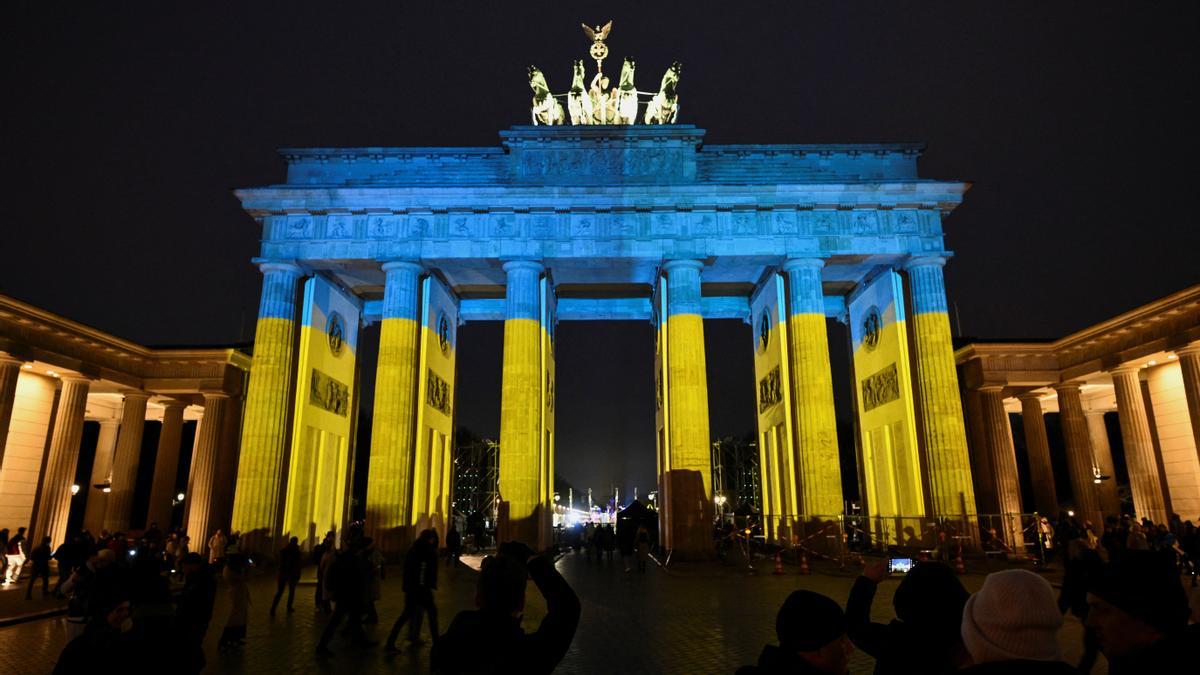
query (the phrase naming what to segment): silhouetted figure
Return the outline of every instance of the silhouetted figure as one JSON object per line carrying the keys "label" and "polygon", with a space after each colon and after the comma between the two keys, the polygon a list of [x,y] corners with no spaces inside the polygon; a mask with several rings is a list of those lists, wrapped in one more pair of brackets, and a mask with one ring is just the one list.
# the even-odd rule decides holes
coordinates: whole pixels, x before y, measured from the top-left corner
{"label": "silhouetted figure", "polygon": [[428,614],[431,637],[435,643],[439,637],[438,632],[437,611],[432,592],[437,588],[437,553],[438,537],[435,530],[427,529],[422,532],[406,554],[403,572],[403,588],[405,595],[405,607],[393,626],[386,641],[386,650],[392,653],[398,653],[395,643],[403,626],[409,621],[408,641],[414,645],[420,645],[419,634],[423,614]]}
{"label": "silhouetted figure", "polygon": [[455,566],[459,561],[462,551],[462,537],[455,524],[452,523],[446,535],[447,561],[448,566]]}
{"label": "silhouetted figure", "polygon": [[323,631],[316,651],[319,657],[331,653],[328,646],[337,628],[344,618],[347,622],[345,633],[353,642],[360,646],[370,646],[374,644],[367,639],[362,627],[362,616],[366,605],[368,589],[368,574],[367,563],[362,554],[371,543],[370,537],[355,539],[347,549],[338,555],[330,567],[325,583],[327,592],[332,594],[334,605],[334,611]]}
{"label": "silhouetted figure", "polygon": [[270,615],[274,616],[286,586],[288,594],[286,609],[289,614],[295,610],[293,606],[296,587],[299,581],[301,573],[301,552],[298,545],[298,537],[291,537],[287,545],[280,551],[278,559],[278,571],[277,590],[270,609]]}
{"label": "silhouetted figure", "polygon": [[219,648],[228,648],[245,644],[249,611],[250,597],[246,578],[248,571],[248,562],[245,556],[238,554],[226,555],[226,564],[222,574],[226,584],[230,602],[230,612],[218,644]]}
{"label": "silhouetted figure", "polygon": [[1119,560],[1107,566],[1089,588],[1087,626],[1095,632],[1101,650],[1108,660],[1109,672],[1115,675],[1128,673],[1186,672],[1186,663],[1196,664],[1196,645],[1200,643],[1200,624],[1188,625],[1189,610],[1187,598],[1170,555],[1156,552],[1130,550]]}
{"label": "silhouetted figure", "polygon": [[117,601],[95,609],[102,619],[89,624],[82,634],[69,641],[60,654],[59,659],[53,671],[55,675],[70,675],[91,672],[101,668],[116,655],[125,653],[131,645],[130,641],[123,638],[123,632],[132,629],[130,604],[127,598],[113,598]]}
{"label": "silhouetted figure", "polygon": [[324,586],[324,581],[329,567],[335,558],[335,535],[333,531],[328,531],[321,543],[314,547],[312,553],[312,561],[317,567],[315,593],[315,603],[317,611],[330,612],[330,604],[326,597]]}
{"label": "silhouetted figure", "polygon": [[184,672],[197,673],[203,669],[206,663],[203,651],[203,640],[212,617],[217,588],[216,580],[201,554],[193,552],[183,557],[181,564],[185,580],[184,587],[176,601],[177,626],[181,636],[182,646],[181,660]]}
{"label": "silhouetted figure", "polygon": [[58,564],[58,580],[55,585],[54,592],[56,596],[62,597],[61,592],[62,587],[74,572],[77,567],[85,561],[88,554],[82,535],[77,535],[74,539],[68,540],[58,547],[52,557]]}
{"label": "silhouetted figure", "polygon": [[25,527],[19,527],[17,533],[8,539],[5,552],[7,564],[4,580],[4,584],[14,584],[18,582],[20,576],[26,560]]}
{"label": "silhouetted figure", "polygon": [[962,612],[969,595],[951,568],[940,562],[921,562],[914,566],[900,582],[892,599],[897,618],[886,625],[870,621],[872,603],[879,583],[888,576],[887,561],[868,564],[851,589],[845,612],[849,637],[855,646],[876,659],[875,671],[876,675],[921,672],[932,674],[954,672],[963,656],[961,633]]}
{"label": "silhouetted figure", "polygon": [[366,548],[363,555],[368,567],[368,596],[364,622],[371,625],[378,624],[378,615],[376,607],[376,603],[382,599],[382,581],[385,575],[386,558],[377,547],[371,545]]}
{"label": "silhouetted figure", "polygon": [[49,595],[50,564],[52,557],[51,538],[47,536],[42,539],[41,544],[30,553],[30,561],[32,573],[26,595],[27,600],[32,599],[32,593],[38,579],[42,579],[42,597]]}
{"label": "silhouetted figure", "polygon": [[1063,624],[1063,617],[1057,606],[1053,589],[1045,579],[1030,571],[1015,569],[989,574],[979,592],[969,598],[964,608],[962,622],[962,638],[972,665],[961,672],[975,674],[1011,673],[1023,675],[1073,674],[1076,670],[1062,660],[1057,634]]}
{"label": "silhouetted figure", "polygon": [[[431,654],[432,671],[442,673],[551,673],[570,647],[579,622],[580,610],[579,599],[548,558],[536,555],[528,546],[518,542],[506,542],[500,546],[498,555],[486,558],[482,564],[476,595],[478,609],[460,612],[452,621],[448,630],[433,647]],[[521,628],[527,578],[532,578],[547,603],[547,613],[536,631],[528,634]]]}
{"label": "silhouetted figure", "polygon": [[747,666],[738,670],[736,675],[814,674],[845,675],[848,671],[849,656],[853,651],[853,645],[847,636],[847,623],[841,608],[836,602],[826,596],[810,591],[795,591],[788,596],[776,617],[776,633],[779,645],[768,645],[763,648],[756,666]]}

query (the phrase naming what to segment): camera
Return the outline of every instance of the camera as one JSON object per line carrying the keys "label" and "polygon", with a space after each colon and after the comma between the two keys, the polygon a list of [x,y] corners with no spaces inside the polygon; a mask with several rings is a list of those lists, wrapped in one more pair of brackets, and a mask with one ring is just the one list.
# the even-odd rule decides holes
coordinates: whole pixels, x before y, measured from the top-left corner
{"label": "camera", "polygon": [[889,558],[888,569],[889,573],[896,574],[905,574],[910,571],[914,563],[913,559],[909,558]]}

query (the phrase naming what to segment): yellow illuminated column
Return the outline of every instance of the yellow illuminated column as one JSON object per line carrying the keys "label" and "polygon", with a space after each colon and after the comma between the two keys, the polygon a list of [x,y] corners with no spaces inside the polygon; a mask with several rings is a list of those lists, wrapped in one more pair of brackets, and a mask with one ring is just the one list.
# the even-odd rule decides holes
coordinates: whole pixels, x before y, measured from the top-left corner
{"label": "yellow illuminated column", "polygon": [[681,555],[706,556],[712,548],[711,528],[712,524],[711,443],[709,427],[704,331],[701,310],[701,273],[703,262],[696,260],[671,260],[662,266],[667,280],[667,359],[668,449],[670,468],[663,477],[665,498],[666,545]]}
{"label": "yellow illuminated column", "polygon": [[539,524],[549,506],[540,487],[542,465],[542,366],[541,362],[542,334],[539,278],[543,270],[542,264],[532,261],[511,261],[504,264],[507,280],[503,356],[499,480],[502,528],[501,538],[519,540],[538,547],[542,545]]}
{"label": "yellow illuminated column", "polygon": [[164,404],[162,424],[154,465],[154,470],[147,517],[146,527],[155,522],[162,530],[168,530],[170,526],[172,504],[175,494],[175,480],[178,468],[179,453],[182,434],[183,414],[186,404],[176,400],[166,400]]}
{"label": "yellow illuminated column", "polygon": [[1021,513],[1020,490],[1014,445],[1010,423],[1004,405],[1003,386],[988,386],[981,389],[985,433],[998,503],[1000,520],[989,522],[989,525],[996,528],[1003,541],[1016,551],[1020,551],[1023,540],[1020,518],[1015,515]]}
{"label": "yellow illuminated column", "polygon": [[1048,438],[1039,395],[1032,393],[1026,393],[1018,397],[1022,406],[1022,424],[1024,432],[1036,507],[1039,513],[1053,517],[1058,513],[1058,504],[1053,473],[1050,460]]}
{"label": "yellow illuminated column", "polygon": [[421,267],[414,262],[392,261],[383,264],[386,278],[376,377],[366,509],[366,528],[384,552],[391,556],[401,555],[411,539],[411,499],[413,492],[413,465],[415,446],[418,383],[419,297]]}
{"label": "yellow illuminated column", "polygon": [[1156,523],[1167,523],[1166,506],[1140,380],[1138,366],[1115,369],[1112,373],[1129,478],[1137,518],[1149,518]]}
{"label": "yellow illuminated column", "polygon": [[55,415],[46,466],[43,476],[36,524],[28,537],[30,541],[39,541],[44,536],[50,536],[52,548],[65,542],[72,494],[70,488],[74,480],[82,434],[89,386],[89,380],[64,376]]}
{"label": "yellow illuminated column", "polygon": [[113,456],[111,492],[108,497],[104,520],[104,526],[110,533],[123,532],[130,528],[131,513],[144,427],[148,394],[141,391],[126,391],[124,395],[121,422],[116,448]]}
{"label": "yellow illuminated column", "polygon": [[795,463],[801,517],[806,520],[815,517],[825,520],[842,514],[843,504],[836,422],[821,276],[824,261],[817,258],[787,260],[783,267],[788,279],[788,316],[789,360],[793,393],[792,402],[797,443]]}
{"label": "yellow illuminated column", "polygon": [[272,555],[278,547],[274,539],[279,534],[287,439],[289,424],[289,411],[293,408],[292,391],[297,289],[303,271],[293,263],[267,262],[259,265],[264,277],[248,389],[246,397],[231,529],[241,533],[243,550]]}
{"label": "yellow illuminated column", "polygon": [[[929,516],[941,519],[960,519],[973,517],[976,511],[964,422],[948,315],[943,273],[944,256],[912,258],[906,266],[913,310],[911,326],[915,360],[920,425],[931,505]],[[974,536],[975,528],[969,523],[962,533]]]}
{"label": "yellow illuminated column", "polygon": [[222,392],[204,392],[204,414],[197,431],[189,477],[188,490],[185,496],[186,512],[184,520],[187,534],[191,537],[191,550],[199,552],[204,551],[215,527],[211,525],[216,492],[215,479],[224,423],[224,415],[230,398]]}
{"label": "yellow illuminated column", "polygon": [[1075,381],[1053,385],[1058,394],[1061,426],[1065,444],[1068,468],[1074,499],[1074,509],[1081,519],[1090,521],[1098,527],[1102,526],[1102,522],[1097,491],[1094,482],[1094,469],[1095,465],[1090,435],[1080,396],[1080,383]]}

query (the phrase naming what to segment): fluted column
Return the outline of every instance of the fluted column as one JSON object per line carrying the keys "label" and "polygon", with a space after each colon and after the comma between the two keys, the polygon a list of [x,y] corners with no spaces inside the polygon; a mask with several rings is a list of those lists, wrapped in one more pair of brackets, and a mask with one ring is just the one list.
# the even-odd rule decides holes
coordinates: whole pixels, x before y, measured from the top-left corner
{"label": "fluted column", "polygon": [[185,501],[187,505],[186,532],[191,538],[191,550],[204,551],[212,534],[209,530],[214,496],[214,478],[216,471],[216,462],[219,455],[223,428],[223,419],[229,396],[221,392],[204,392],[204,416],[198,430],[191,463],[188,487]]}
{"label": "fluted column", "polygon": [[1120,517],[1121,509],[1116,479],[1116,474],[1103,411],[1086,410],[1085,414],[1091,443],[1093,460],[1101,475],[1110,477],[1102,481],[1097,487],[1100,508],[1105,517],[1113,516]]}
{"label": "fluted column", "polygon": [[[272,554],[277,548],[274,539],[279,532],[281,516],[281,499],[287,454],[286,443],[292,405],[292,391],[297,289],[302,273],[299,267],[289,263],[271,262],[261,264],[263,284],[244,415],[231,529],[243,533],[242,545],[249,551]],[[218,428],[210,430],[220,436]]]}
{"label": "fluted column", "polygon": [[949,518],[975,515],[975,502],[963,415],[948,315],[943,273],[945,257],[931,256],[912,259],[906,266],[913,310],[911,321],[916,371],[917,401],[931,500],[930,517]]}
{"label": "fluted column", "polygon": [[1095,480],[1095,462],[1091,439],[1081,402],[1079,381],[1053,385],[1058,394],[1060,419],[1066,452],[1069,474],[1077,517],[1091,522],[1097,527],[1103,527],[1103,522]]}
{"label": "fluted column", "polygon": [[166,400],[164,404],[162,426],[155,458],[153,479],[149,503],[146,526],[155,523],[164,530],[169,528],[175,493],[175,486],[182,435],[183,414],[186,404],[176,400]]}
{"label": "fluted column", "polygon": [[1136,515],[1149,518],[1156,523],[1167,523],[1165,501],[1152,438],[1137,366],[1117,368],[1112,372],[1124,448]]}
{"label": "fluted column", "polygon": [[540,358],[542,338],[539,280],[544,267],[535,261],[511,261],[504,264],[506,275],[506,314],[504,330],[499,473],[499,492],[506,511],[502,525],[505,536],[531,543],[539,540],[540,521],[547,506],[542,501],[539,479],[542,465],[541,448],[541,421],[542,399]]}
{"label": "fluted column", "polygon": [[131,527],[131,513],[149,394],[141,391],[125,391],[124,396],[120,428],[112,464],[112,490],[108,497],[104,519],[104,528],[111,532],[123,532]]}
{"label": "fluted column", "polygon": [[44,536],[50,536],[53,548],[66,541],[71,496],[70,488],[74,480],[82,434],[89,384],[87,378],[63,377],[42,485],[36,524],[28,537],[30,541],[37,541]]}
{"label": "fluted column", "polygon": [[1189,414],[1191,428],[1198,457],[1200,457],[1200,340],[1177,351]]}
{"label": "fluted column", "polygon": [[836,419],[821,275],[824,261],[817,258],[787,260],[783,266],[788,282],[788,310],[789,362],[793,395],[792,400],[796,440],[795,461],[801,516],[830,518],[842,514],[843,506]]}
{"label": "fluted column", "polygon": [[1055,517],[1059,509],[1044,417],[1039,395],[1032,393],[1026,393],[1018,397],[1022,407],[1022,422],[1033,487],[1036,509],[1039,513]]}
{"label": "fluted column", "polygon": [[973,481],[978,509],[984,513],[994,513],[1000,510],[996,497],[990,462],[991,462],[984,422],[982,395],[978,389],[969,389],[964,392],[969,435],[969,452]]}
{"label": "fluted column", "polygon": [[1001,521],[993,524],[1001,532],[1003,540],[1015,550],[1019,550],[1023,541],[1020,519],[1014,515],[1022,513],[1018,472],[1010,423],[1004,405],[1003,386],[987,386],[980,389],[985,433]]}
{"label": "fluted column", "polygon": [[412,261],[390,261],[381,266],[386,276],[376,375],[366,507],[366,528],[381,550],[392,557],[403,554],[412,537],[411,505],[413,460],[415,452],[420,322],[418,317],[421,267]]}
{"label": "fluted column", "polygon": [[0,351],[0,468],[2,468],[11,416],[15,399],[16,386],[21,370],[22,362]]}
{"label": "fluted column", "polygon": [[89,485],[83,487],[87,494],[83,527],[96,537],[104,527],[104,520],[109,494],[94,486],[110,483],[113,457],[119,433],[119,420],[115,419],[98,420],[100,427]]}

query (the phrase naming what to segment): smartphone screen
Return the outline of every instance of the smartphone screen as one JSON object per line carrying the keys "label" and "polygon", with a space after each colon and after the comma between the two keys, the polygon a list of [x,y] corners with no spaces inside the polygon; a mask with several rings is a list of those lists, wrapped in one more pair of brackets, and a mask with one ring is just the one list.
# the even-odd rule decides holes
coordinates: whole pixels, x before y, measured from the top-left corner
{"label": "smartphone screen", "polygon": [[905,574],[913,567],[913,560],[910,558],[891,558],[889,561],[889,572],[897,574]]}

